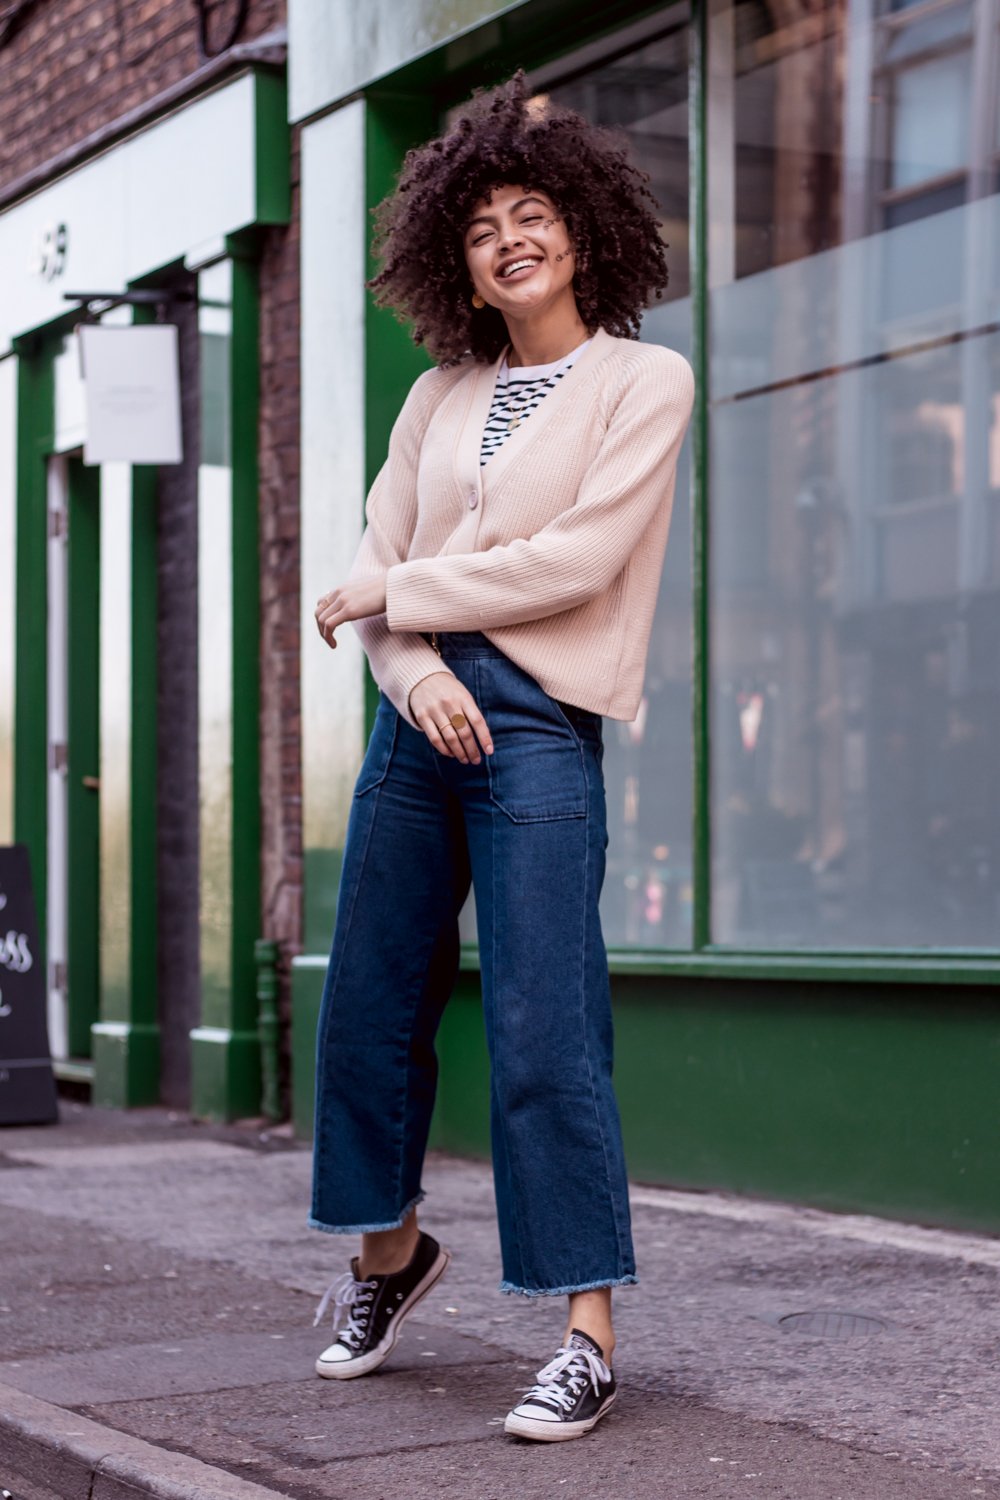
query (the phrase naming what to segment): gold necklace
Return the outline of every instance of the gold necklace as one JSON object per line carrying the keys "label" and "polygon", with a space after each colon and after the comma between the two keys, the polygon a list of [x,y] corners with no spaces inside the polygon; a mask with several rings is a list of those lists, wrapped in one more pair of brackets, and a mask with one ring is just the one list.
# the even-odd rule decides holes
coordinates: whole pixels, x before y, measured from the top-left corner
{"label": "gold necklace", "polygon": [[[508,424],[507,429],[509,433],[514,431],[520,424],[524,412],[531,399],[531,391],[522,394],[518,405],[513,404],[514,398],[507,397],[507,410]],[[510,375],[508,370],[508,378],[504,389],[509,391]]]}

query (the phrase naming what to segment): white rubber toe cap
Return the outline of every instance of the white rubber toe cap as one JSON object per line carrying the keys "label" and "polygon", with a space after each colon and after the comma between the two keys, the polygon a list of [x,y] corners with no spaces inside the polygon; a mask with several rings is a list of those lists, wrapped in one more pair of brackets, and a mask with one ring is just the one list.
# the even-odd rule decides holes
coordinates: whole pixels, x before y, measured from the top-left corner
{"label": "white rubber toe cap", "polygon": [[550,1408],[538,1405],[524,1403],[513,1409],[512,1415],[523,1417],[539,1421],[557,1422],[559,1418],[557,1413]]}
{"label": "white rubber toe cap", "polygon": [[349,1361],[352,1357],[350,1351],[342,1344],[338,1342],[331,1345],[318,1357],[318,1363],[329,1364],[339,1364]]}

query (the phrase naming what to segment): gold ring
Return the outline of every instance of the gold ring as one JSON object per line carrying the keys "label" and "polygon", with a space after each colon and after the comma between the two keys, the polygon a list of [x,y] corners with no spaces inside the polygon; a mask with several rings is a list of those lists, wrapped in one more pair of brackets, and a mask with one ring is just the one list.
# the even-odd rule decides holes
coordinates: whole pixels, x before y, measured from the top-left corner
{"label": "gold ring", "polygon": [[467,721],[465,716],[460,712],[451,716],[449,722],[457,732],[466,727]]}

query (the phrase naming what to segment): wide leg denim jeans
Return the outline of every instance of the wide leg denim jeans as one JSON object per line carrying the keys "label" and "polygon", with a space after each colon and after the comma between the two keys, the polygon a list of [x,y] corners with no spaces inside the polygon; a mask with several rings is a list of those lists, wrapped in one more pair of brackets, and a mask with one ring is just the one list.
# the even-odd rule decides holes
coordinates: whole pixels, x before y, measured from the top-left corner
{"label": "wide leg denim jeans", "polygon": [[352,802],[335,930],[319,1025],[312,1226],[336,1234],[395,1228],[422,1197],[421,1175],[437,1081],[434,1037],[459,969],[458,913],[474,883],[485,1019],[491,1069],[491,1136],[504,1291],[553,1295],[636,1281],[620,1123],[612,1082],[612,1024],[607,963],[598,910],[607,843],[600,716],[556,701],[477,631],[440,637],[442,656],[481,706],[495,749],[475,767],[441,755],[382,697]]}

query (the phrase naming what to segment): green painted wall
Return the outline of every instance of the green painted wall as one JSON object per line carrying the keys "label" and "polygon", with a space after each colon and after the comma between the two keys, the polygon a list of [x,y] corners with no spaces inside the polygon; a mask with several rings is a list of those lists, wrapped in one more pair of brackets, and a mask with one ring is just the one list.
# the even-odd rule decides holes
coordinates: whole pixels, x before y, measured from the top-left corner
{"label": "green painted wall", "polygon": [[[994,990],[967,988],[943,1005],[938,991],[922,987],[731,980],[687,980],[615,975],[613,981],[616,1027],[616,1080],[631,1178],[643,1182],[710,1189],[988,1231],[1000,1232],[1000,1023]],[[440,1033],[441,1080],[431,1144],[458,1153],[488,1155],[488,1070],[477,973],[462,973]],[[322,992],[323,966],[299,964],[293,976],[297,1038],[293,1063],[311,1076],[311,1040]],[[311,1129],[311,1098],[297,1088],[296,1132],[305,1137]]]}

